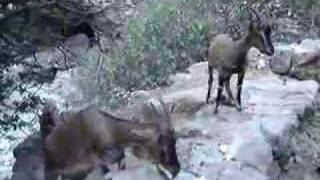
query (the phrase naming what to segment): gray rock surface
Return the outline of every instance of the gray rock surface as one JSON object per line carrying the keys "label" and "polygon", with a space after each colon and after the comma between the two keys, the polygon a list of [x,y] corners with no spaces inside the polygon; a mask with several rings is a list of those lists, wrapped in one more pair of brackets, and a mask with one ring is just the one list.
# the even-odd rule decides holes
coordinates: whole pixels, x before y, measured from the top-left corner
{"label": "gray rock surface", "polygon": [[[174,122],[176,130],[179,134],[188,134],[188,132],[199,132],[193,137],[189,137],[180,139],[178,145],[179,158],[184,168],[193,172],[196,172],[207,179],[267,179],[278,172],[276,165],[273,161],[272,150],[287,142],[287,137],[290,130],[297,125],[296,114],[303,111],[306,106],[311,104],[316,95],[319,85],[313,81],[298,81],[290,78],[285,86],[277,76],[267,72],[258,72],[252,71],[247,73],[244,83],[243,98],[243,111],[239,113],[234,107],[221,106],[218,116],[213,114],[213,105],[204,105],[200,108],[191,116],[178,116],[184,110],[189,108],[183,108],[174,112]],[[199,63],[189,68],[190,74],[180,74],[173,77],[174,84],[167,89],[156,92],[162,95],[166,103],[170,104],[174,103],[176,108],[189,106],[190,107],[196,104],[201,104],[205,99],[207,87],[207,63]],[[232,83],[234,88],[235,83]]]}
{"label": "gray rock surface", "polygon": [[[182,170],[176,179],[180,180],[209,179],[251,179],[255,180],[280,178],[281,179],[315,179],[319,178],[313,171],[300,164],[295,164],[290,167],[288,173],[282,173],[279,165],[288,166],[291,161],[289,156],[284,162],[274,162],[274,153],[281,153],[286,150],[290,131],[297,126],[296,114],[302,112],[306,106],[310,105],[316,96],[319,85],[313,81],[299,81],[292,79],[288,79],[287,85],[283,85],[282,80],[275,75],[269,72],[257,71],[249,71],[246,77],[244,84],[243,98],[244,108],[243,112],[239,112],[233,107],[221,106],[218,116],[213,114],[213,105],[207,105],[203,103],[205,98],[207,86],[207,63],[198,63],[189,68],[189,74],[177,74],[170,79],[174,82],[170,87],[146,93],[154,97],[161,96],[172,113],[174,125],[179,138],[177,146],[179,156],[182,166]],[[110,176],[120,178],[130,176],[144,178],[149,176],[148,167],[142,166],[142,167],[120,172]],[[235,83],[233,78],[233,89],[235,89]],[[140,95],[145,93],[139,91]],[[142,172],[144,176],[140,177]],[[139,111],[134,112],[139,114]]]}
{"label": "gray rock surface", "polygon": [[[230,180],[239,179],[265,180],[277,178],[298,180],[303,179],[311,180],[320,178],[313,171],[300,164],[295,164],[289,167],[288,173],[281,174],[279,163],[274,161],[274,152],[279,151],[287,144],[289,132],[297,126],[296,114],[303,111],[306,106],[311,105],[316,96],[319,86],[315,81],[299,81],[289,78],[285,86],[279,77],[267,71],[261,71],[249,70],[245,78],[243,90],[243,111],[239,112],[233,107],[221,105],[219,114],[213,115],[213,104],[204,104],[207,87],[207,63],[199,63],[189,67],[189,73],[175,75],[171,77],[173,84],[166,88],[145,92],[141,91],[136,94],[136,98],[140,100],[139,106],[150,97],[162,97],[167,107],[172,114],[174,127],[179,138],[177,144],[178,154],[182,167],[181,173],[175,178],[179,180]],[[29,152],[31,146],[40,146],[33,143],[25,143],[17,148],[15,152],[16,162],[13,179],[18,180],[29,176],[33,179],[37,179],[42,169],[40,152],[36,155]],[[150,179],[151,175],[155,179],[163,179],[151,163],[141,163],[141,160],[131,160],[130,156],[126,159],[127,169],[123,171],[114,170],[106,176],[121,180],[132,179]],[[115,114],[124,114],[132,119],[141,118],[141,112],[143,108],[131,108],[121,110]],[[102,175],[92,173],[87,179],[103,179]],[[235,78],[232,78],[232,89],[235,90]],[[213,99],[216,95],[216,88],[214,84]],[[290,163],[290,157],[285,162]],[[32,142],[38,141],[31,138]],[[39,164],[33,162],[41,162]]]}
{"label": "gray rock surface", "polygon": [[[273,159],[272,151],[287,143],[288,132],[297,125],[296,113],[303,111],[306,106],[311,104],[316,95],[319,85],[313,81],[298,81],[290,78],[285,86],[276,75],[269,72],[259,71],[248,71],[244,82],[243,99],[243,111],[239,112],[233,107],[221,105],[219,114],[213,115],[213,104],[208,105],[204,103],[207,87],[207,63],[199,63],[189,67],[189,74],[178,74],[172,77],[173,85],[163,89],[151,91],[145,94],[152,97],[162,96],[165,103],[172,111],[173,123],[179,138],[177,144],[178,154],[182,169],[176,179],[181,180],[205,180],[218,179],[228,180],[241,179],[266,180],[279,175],[280,171]],[[150,163],[141,164],[139,160],[132,160],[127,160],[127,169],[123,171],[113,171],[106,176],[121,180],[132,179],[144,180],[152,177],[159,180],[163,179]],[[288,177],[298,177],[293,172],[299,172],[299,176],[311,177],[315,180],[314,173],[299,165],[298,170],[292,171],[286,175],[281,175],[282,179],[288,179]],[[29,154],[28,163],[37,160],[41,163],[41,158]],[[18,147],[15,152],[21,156],[27,151]],[[90,179],[103,179],[101,175],[90,175]],[[16,171],[22,166],[18,163],[21,158],[17,158]],[[234,79],[232,79],[232,90],[236,89]],[[13,180],[18,180],[19,173],[15,173]],[[25,171],[25,173],[35,174],[39,171]],[[133,113],[138,114],[143,108],[138,109]],[[21,168],[25,170],[33,166]],[[37,169],[42,169],[40,164]],[[21,146],[27,149],[29,146]],[[212,95],[215,97],[215,90]]]}

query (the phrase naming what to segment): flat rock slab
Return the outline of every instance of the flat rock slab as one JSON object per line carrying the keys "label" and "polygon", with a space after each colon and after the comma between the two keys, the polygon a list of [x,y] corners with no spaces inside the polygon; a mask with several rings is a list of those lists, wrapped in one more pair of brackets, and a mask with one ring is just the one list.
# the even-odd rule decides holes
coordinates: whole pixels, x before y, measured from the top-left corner
{"label": "flat rock slab", "polygon": [[[287,175],[280,177],[278,165],[273,160],[272,150],[281,144],[287,142],[288,134],[291,129],[297,126],[297,113],[302,112],[306,106],[311,105],[317,93],[319,86],[315,81],[299,81],[292,79],[288,79],[285,85],[278,76],[266,71],[248,71],[244,80],[242,97],[243,111],[239,113],[236,108],[221,104],[219,108],[219,114],[213,114],[214,104],[206,104],[205,99],[207,91],[207,63],[199,63],[189,67],[189,73],[183,74],[177,74],[171,77],[172,85],[166,88],[145,92],[140,92],[135,95],[144,101],[149,98],[161,96],[172,114],[174,127],[178,136],[177,150],[182,169],[175,179],[181,180],[270,180],[279,177],[283,179],[295,179],[292,177],[316,180],[304,167],[297,167]],[[132,179],[163,179],[151,166],[140,166],[130,169],[109,174],[108,177],[121,180]],[[236,78],[232,77],[231,90],[235,90]],[[214,85],[211,99],[215,98],[217,85]],[[216,73],[213,79],[217,80]],[[298,175],[291,173],[297,171]]]}
{"label": "flat rock slab", "polygon": [[[236,108],[221,104],[219,108],[219,114],[213,114],[214,104],[206,104],[205,99],[207,91],[207,82],[208,78],[207,63],[199,63],[189,67],[189,73],[184,74],[180,73],[171,77],[172,85],[168,87],[151,91],[140,91],[134,95],[140,99],[140,103],[161,95],[172,116],[172,121],[178,137],[177,146],[178,157],[182,167],[181,171],[175,179],[180,180],[285,180],[316,180],[320,178],[308,169],[298,165],[294,166],[286,175],[280,177],[278,165],[273,160],[272,150],[287,142],[289,131],[297,125],[297,113],[302,112],[306,106],[311,105],[317,94],[319,87],[318,83],[311,81],[299,81],[292,79],[288,79],[285,85],[279,77],[267,71],[248,71],[244,80],[242,98],[243,112],[238,112]],[[100,172],[90,174],[87,180],[100,180],[104,179],[125,180],[135,179],[140,180],[166,180],[150,162],[146,163],[127,155],[126,162],[126,170],[117,171],[115,167],[104,178]],[[132,108],[127,111],[122,110],[118,112],[124,116],[130,115],[134,119],[135,114],[142,115],[143,106],[141,109]],[[211,97],[212,101],[216,95],[216,85],[214,85]],[[234,76],[231,83],[231,90],[236,90]],[[215,81],[218,79],[215,73]],[[138,115],[135,119],[141,119]],[[23,173],[18,175],[24,177]]]}
{"label": "flat rock slab", "polygon": [[[161,94],[166,104],[171,105],[174,116],[174,125],[177,132],[181,137],[178,141],[177,147],[180,161],[184,170],[177,178],[182,180],[195,179],[222,180],[247,179],[260,180],[268,179],[275,173],[274,168],[275,164],[272,156],[273,142],[285,142],[290,129],[297,125],[297,121],[296,117],[297,113],[302,112],[306,106],[311,105],[317,93],[319,86],[315,81],[299,81],[292,79],[288,79],[285,85],[278,76],[266,71],[257,72],[249,70],[244,80],[242,97],[243,111],[239,112],[233,107],[222,105],[219,108],[219,114],[213,114],[214,104],[208,105],[204,103],[207,90],[207,63],[199,63],[189,67],[189,74],[178,74],[172,77],[173,85],[167,88],[154,93]],[[232,80],[232,89],[235,90],[235,77]],[[216,87],[212,93],[212,100],[216,95]],[[192,172],[193,176],[185,175]],[[179,116],[182,114],[189,114],[186,116]]]}

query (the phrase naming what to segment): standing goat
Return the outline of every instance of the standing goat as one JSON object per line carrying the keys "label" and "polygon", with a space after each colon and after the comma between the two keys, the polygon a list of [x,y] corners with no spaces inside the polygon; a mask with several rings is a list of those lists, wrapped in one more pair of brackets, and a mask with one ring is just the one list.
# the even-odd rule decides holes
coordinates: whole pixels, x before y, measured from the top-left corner
{"label": "standing goat", "polygon": [[[257,12],[253,9],[249,9],[251,10],[250,17],[250,24],[247,33],[243,37],[236,41],[234,41],[226,35],[217,35],[208,50],[208,71],[209,75],[208,84],[208,90],[206,100],[208,104],[209,102],[213,79],[213,67],[218,71],[218,90],[216,100],[216,104],[214,112],[215,114],[218,113],[218,107],[220,102],[223,89],[224,85],[229,96],[229,100],[234,101],[230,88],[230,79],[232,75],[236,73],[238,76],[237,89],[238,87],[236,107],[241,112],[241,96],[242,86],[243,80],[248,63],[247,60],[247,54],[249,50],[253,47],[257,48],[260,52],[266,54],[270,56],[274,54],[274,47],[271,41],[271,24],[267,20],[262,21]],[[252,14],[256,15],[256,22],[253,21]]]}
{"label": "standing goat", "polygon": [[[165,109],[162,114],[153,107],[150,113],[155,123],[138,123],[115,117],[103,111],[93,107],[86,108],[78,112],[70,113],[64,118],[63,122],[57,123],[55,127],[51,129],[44,142],[45,168],[45,176],[46,180],[56,180],[59,175],[72,179],[80,180],[85,178],[88,173],[97,167],[106,167],[111,163],[119,160],[108,156],[109,150],[115,147],[124,148],[130,146],[138,146],[143,147],[148,150],[150,156],[154,163],[159,163],[175,177],[180,170],[180,166],[176,152],[176,138],[170,122],[170,118],[168,113]],[[149,136],[144,132],[148,130],[152,132]]]}

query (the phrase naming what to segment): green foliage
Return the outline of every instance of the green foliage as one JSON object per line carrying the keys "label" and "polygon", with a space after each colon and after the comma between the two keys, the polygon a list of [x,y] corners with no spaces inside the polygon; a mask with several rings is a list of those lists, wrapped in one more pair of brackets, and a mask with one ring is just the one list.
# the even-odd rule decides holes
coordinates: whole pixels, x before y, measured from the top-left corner
{"label": "green foliage", "polygon": [[292,8],[297,9],[301,9],[299,8],[306,9],[312,9],[319,8],[320,6],[320,0],[289,0],[289,3]]}
{"label": "green foliage", "polygon": [[315,68],[314,69],[310,68],[300,68],[296,69],[293,73],[292,71],[292,75],[295,79],[296,78],[300,80],[309,80],[311,79],[316,81],[320,83],[320,70]]}
{"label": "green foliage", "polygon": [[[207,8],[202,3],[196,11],[193,7],[195,2],[188,0],[180,0],[168,1],[152,0],[138,18],[131,18],[128,22],[127,26],[128,34],[124,45],[119,48],[113,48],[108,55],[101,55],[97,52],[90,53],[87,57],[89,63],[90,69],[84,68],[79,73],[80,88],[83,92],[85,98],[81,101],[97,103],[101,105],[106,105],[111,108],[115,108],[122,104],[126,104],[130,102],[130,92],[140,89],[148,89],[168,84],[168,77],[172,74],[178,71],[183,71],[191,64],[202,60],[203,51],[208,45],[208,36],[210,27],[203,8]],[[99,61],[102,62],[99,66]]]}
{"label": "green foliage", "polygon": [[183,70],[191,64],[202,59],[201,50],[208,45],[208,39],[209,25],[203,12],[190,11],[194,5],[194,1],[181,0],[169,1],[171,2],[156,1],[152,1],[146,9],[142,18],[132,18],[128,24],[128,43],[126,49],[114,51],[111,59],[111,63],[113,71],[111,72],[112,76],[107,77],[114,77],[114,83],[131,91],[136,89],[140,89],[148,87],[153,87],[167,84],[167,80],[170,74]]}

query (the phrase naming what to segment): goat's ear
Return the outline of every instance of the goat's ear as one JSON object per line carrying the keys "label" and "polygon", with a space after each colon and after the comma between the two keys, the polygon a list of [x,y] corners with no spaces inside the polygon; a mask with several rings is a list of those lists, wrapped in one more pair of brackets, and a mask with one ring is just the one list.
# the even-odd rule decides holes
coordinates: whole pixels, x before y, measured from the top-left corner
{"label": "goat's ear", "polygon": [[250,32],[254,31],[254,24],[251,20],[250,22],[249,27]]}
{"label": "goat's ear", "polygon": [[249,25],[249,31],[252,32],[257,32],[259,28],[258,24],[256,24],[256,23],[251,21]]}

